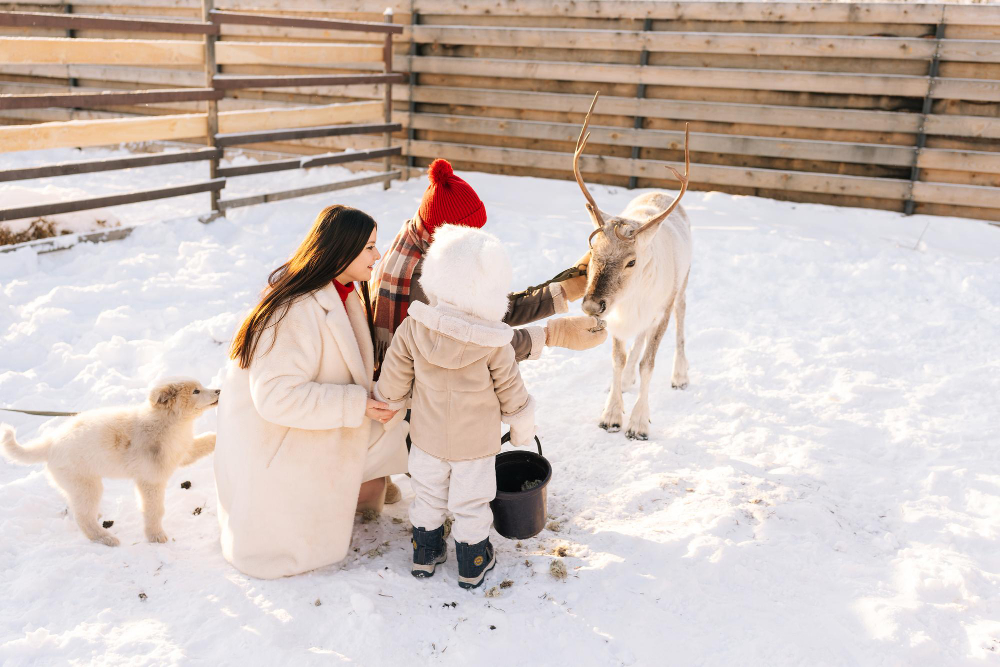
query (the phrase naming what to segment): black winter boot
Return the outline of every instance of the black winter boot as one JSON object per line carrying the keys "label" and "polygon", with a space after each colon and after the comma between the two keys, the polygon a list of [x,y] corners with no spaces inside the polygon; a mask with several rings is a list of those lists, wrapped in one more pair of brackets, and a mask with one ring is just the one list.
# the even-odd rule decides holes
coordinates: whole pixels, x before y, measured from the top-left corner
{"label": "black winter boot", "polygon": [[482,583],[486,575],[495,565],[494,549],[488,538],[478,543],[470,545],[466,543],[456,542],[456,546],[459,574],[459,584],[462,588],[471,589],[479,587]]}
{"label": "black winter boot", "polygon": [[416,577],[425,578],[433,576],[437,564],[445,563],[447,556],[447,549],[444,537],[444,525],[432,530],[415,527],[412,530],[413,562],[411,568],[411,574]]}

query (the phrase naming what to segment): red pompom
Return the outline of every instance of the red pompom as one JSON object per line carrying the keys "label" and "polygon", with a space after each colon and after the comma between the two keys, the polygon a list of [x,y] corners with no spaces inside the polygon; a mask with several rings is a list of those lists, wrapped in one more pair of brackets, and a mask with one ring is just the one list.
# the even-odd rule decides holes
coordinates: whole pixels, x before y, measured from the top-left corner
{"label": "red pompom", "polygon": [[453,169],[449,162],[444,159],[435,159],[430,165],[428,173],[430,182],[435,185],[446,185],[449,179],[453,174]]}

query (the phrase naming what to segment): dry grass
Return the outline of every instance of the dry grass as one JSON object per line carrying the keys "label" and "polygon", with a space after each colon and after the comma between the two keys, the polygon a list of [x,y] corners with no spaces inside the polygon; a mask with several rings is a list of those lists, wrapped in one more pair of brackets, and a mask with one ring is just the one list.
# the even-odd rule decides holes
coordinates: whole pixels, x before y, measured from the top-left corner
{"label": "dry grass", "polygon": [[0,245],[11,245],[34,240],[49,238],[60,235],[72,233],[65,230],[59,230],[56,226],[55,222],[43,218],[39,218],[31,223],[29,227],[19,232],[13,232],[5,225],[0,225]]}

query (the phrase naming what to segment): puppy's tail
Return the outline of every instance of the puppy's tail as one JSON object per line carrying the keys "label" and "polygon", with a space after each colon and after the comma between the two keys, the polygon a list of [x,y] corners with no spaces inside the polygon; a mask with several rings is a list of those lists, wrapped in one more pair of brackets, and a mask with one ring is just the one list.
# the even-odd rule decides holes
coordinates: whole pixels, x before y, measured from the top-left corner
{"label": "puppy's tail", "polygon": [[16,441],[14,428],[9,425],[0,423],[0,445],[5,456],[13,461],[24,464],[33,464],[46,462],[48,458],[51,442],[47,439],[39,441],[37,445],[31,448],[24,448]]}

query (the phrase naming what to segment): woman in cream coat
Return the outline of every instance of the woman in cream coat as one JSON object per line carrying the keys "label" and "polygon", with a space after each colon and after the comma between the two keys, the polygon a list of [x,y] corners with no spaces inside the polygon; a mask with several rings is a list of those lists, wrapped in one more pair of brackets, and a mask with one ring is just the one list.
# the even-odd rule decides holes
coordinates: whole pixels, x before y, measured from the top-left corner
{"label": "woman in cream coat", "polygon": [[[372,400],[373,350],[370,307],[351,286],[354,281],[367,281],[379,256],[375,247],[376,223],[368,214],[342,205],[325,208],[294,255],[270,276],[260,302],[237,331],[219,405],[215,468],[223,556],[239,570],[257,578],[274,578],[297,574],[340,561],[349,549],[356,509],[381,508],[385,493],[385,476],[406,471],[406,422],[383,403]],[[367,285],[361,284],[360,294],[368,294]]]}

